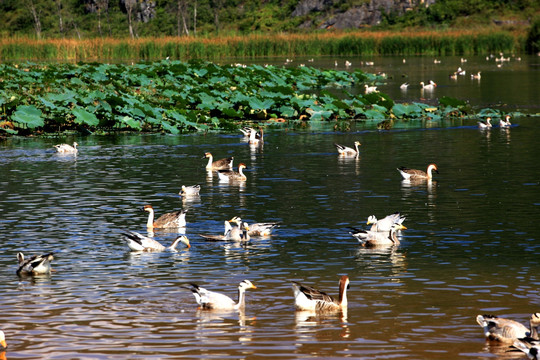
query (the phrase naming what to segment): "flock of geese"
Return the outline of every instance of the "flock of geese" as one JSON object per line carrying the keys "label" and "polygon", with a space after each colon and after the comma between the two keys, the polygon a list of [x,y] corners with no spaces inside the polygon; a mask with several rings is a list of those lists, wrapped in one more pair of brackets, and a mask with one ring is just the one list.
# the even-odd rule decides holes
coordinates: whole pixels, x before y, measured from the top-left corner
{"label": "flock of geese", "polygon": [[[478,315],[476,319],[478,324],[483,327],[487,339],[511,344],[532,359],[540,360],[540,340],[538,334],[540,323],[540,314],[536,313],[531,316],[529,328],[516,321],[489,315]],[[331,296],[324,292],[309,286],[293,281],[292,285],[295,308],[299,310],[329,313],[348,310],[347,291],[350,281],[348,275],[342,275],[339,280],[337,297]],[[399,231],[408,229],[403,225],[405,217],[398,212],[378,220],[374,215],[368,217],[367,224],[372,226],[368,229],[351,228],[350,235],[358,240],[361,246],[370,247],[394,246],[399,244]],[[194,283],[182,286],[192,292],[198,305],[202,309],[236,310],[245,308],[245,290],[258,288],[249,280],[244,280],[238,284],[237,302],[226,295],[208,290]],[[224,233],[217,235],[198,234],[205,239],[215,241],[248,241],[253,236],[269,236],[279,224],[274,222],[248,224],[237,216],[224,222]],[[165,246],[154,239],[136,232],[127,230],[121,233],[130,250],[138,252],[154,252],[169,251],[176,252],[178,244],[183,244],[188,250],[191,246],[189,239],[184,235],[178,236],[170,246]],[[18,263],[17,276],[47,274],[51,272],[51,262],[54,258],[53,253],[32,256],[27,258],[20,251],[17,255]],[[168,228],[186,228],[186,209],[164,214],[156,219],[152,205],[144,205],[141,210],[148,213],[147,228],[150,233],[155,229]],[[206,168],[209,172],[216,172],[222,181],[247,181],[246,175],[241,172],[246,164],[240,163],[237,172],[233,171],[233,157],[214,160],[212,154],[207,152],[202,159],[209,159]],[[431,181],[434,173],[439,173],[436,164],[429,164],[426,171],[401,167],[397,168],[404,181]],[[355,140],[353,147],[338,144],[334,144],[340,157],[358,157],[360,142]],[[262,130],[258,131],[245,126],[242,131],[251,144],[263,143]],[[178,194],[185,197],[200,195],[200,185],[183,186]],[[66,144],[55,145],[55,149],[60,153],[77,154],[77,145],[74,141],[73,146]],[[4,334],[0,330],[0,352],[7,347]],[[508,115],[501,123],[510,124]],[[490,118],[485,120],[491,128]]]}

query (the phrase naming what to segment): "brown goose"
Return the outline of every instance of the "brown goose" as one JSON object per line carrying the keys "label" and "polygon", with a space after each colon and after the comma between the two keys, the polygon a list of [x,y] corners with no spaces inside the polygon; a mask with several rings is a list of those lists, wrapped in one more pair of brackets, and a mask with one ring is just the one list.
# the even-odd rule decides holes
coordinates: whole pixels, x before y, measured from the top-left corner
{"label": "brown goose", "polygon": [[295,307],[299,310],[327,312],[331,312],[343,310],[346,310],[348,305],[346,293],[349,286],[349,279],[347,275],[343,275],[340,279],[339,284],[339,296],[337,300],[323,292],[308,286],[303,285],[297,282],[292,282],[295,300]]}
{"label": "brown goose", "polygon": [[206,152],[204,157],[202,158],[208,158],[208,162],[206,166],[206,169],[210,171],[221,170],[225,170],[232,169],[234,157],[230,157],[221,159],[219,160],[213,161],[213,156],[210,152]]}
{"label": "brown goose", "polygon": [[186,226],[186,222],[185,218],[187,210],[181,210],[169,213],[164,214],[154,221],[154,208],[150,205],[146,205],[141,209],[149,213],[147,223],[147,228],[163,228],[184,227]]}
{"label": "brown goose", "polygon": [[421,170],[411,169],[402,166],[397,169],[400,173],[402,176],[404,180],[419,180],[423,179],[430,180],[432,179],[432,173],[433,171],[439,174],[437,166],[435,164],[431,164],[427,167],[427,171],[425,172]]}
{"label": "brown goose", "polygon": [[51,267],[50,263],[54,258],[52,253],[41,255],[35,255],[31,257],[26,259],[23,253],[19,252],[17,255],[18,263],[17,275],[36,275],[47,274],[51,272]]}
{"label": "brown goose", "polygon": [[238,167],[238,172],[231,170],[219,170],[218,173],[219,179],[222,181],[246,181],[247,179],[246,175],[242,173],[244,168],[245,170],[246,166],[244,163],[240,163]]}
{"label": "brown goose", "polygon": [[476,318],[477,323],[483,327],[485,336],[489,340],[494,340],[504,342],[513,342],[514,340],[527,337],[533,339],[538,340],[538,327],[540,324],[540,313],[535,313],[531,315],[529,323],[529,328],[518,322],[510,319],[502,318],[492,315],[478,315]]}

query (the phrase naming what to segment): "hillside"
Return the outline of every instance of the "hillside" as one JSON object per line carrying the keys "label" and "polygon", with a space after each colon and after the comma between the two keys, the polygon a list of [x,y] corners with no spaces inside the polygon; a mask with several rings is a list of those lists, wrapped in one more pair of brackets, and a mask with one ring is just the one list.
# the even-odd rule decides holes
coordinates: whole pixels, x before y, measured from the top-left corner
{"label": "hillside", "polygon": [[445,0],[267,0],[263,1],[249,0],[198,0],[194,1],[182,0],[2,0],[0,4],[0,37],[35,36],[39,38],[58,38],[131,37],[161,36],[235,34],[308,31],[320,29],[355,29],[362,28],[385,29],[399,29],[404,27],[453,28],[467,28],[483,26],[498,26],[508,29],[528,27],[532,18],[540,13],[540,2],[533,0],[489,0],[485,1]]}

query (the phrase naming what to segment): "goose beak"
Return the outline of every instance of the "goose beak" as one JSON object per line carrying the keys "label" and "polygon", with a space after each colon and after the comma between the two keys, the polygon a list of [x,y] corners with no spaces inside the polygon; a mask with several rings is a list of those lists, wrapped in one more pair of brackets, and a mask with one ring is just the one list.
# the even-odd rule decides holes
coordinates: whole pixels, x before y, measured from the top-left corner
{"label": "goose beak", "polygon": [[252,284],[251,288],[253,289],[257,289],[257,286],[256,286]]}
{"label": "goose beak", "polygon": [[408,228],[403,225],[400,225],[399,228],[399,230],[405,230]]}

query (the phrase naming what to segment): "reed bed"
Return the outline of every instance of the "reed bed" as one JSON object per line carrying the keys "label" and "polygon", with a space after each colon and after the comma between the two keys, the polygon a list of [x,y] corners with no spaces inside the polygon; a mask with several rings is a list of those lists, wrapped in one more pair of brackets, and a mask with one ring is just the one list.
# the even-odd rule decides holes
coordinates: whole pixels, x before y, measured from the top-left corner
{"label": "reed bed", "polygon": [[337,56],[366,55],[469,55],[504,52],[520,52],[523,48],[525,34],[502,31],[414,31],[398,33],[392,32],[339,32],[300,34],[282,34],[216,37],[211,38],[193,37],[171,37],[128,39],[101,38],[80,40],[70,39],[48,39],[38,40],[26,37],[8,38],[0,39],[0,61],[40,60],[87,61],[120,60],[154,60],[167,58],[176,59],[200,59],[215,60],[231,57],[242,58],[280,56],[297,56],[301,55],[314,56],[333,55]]}

